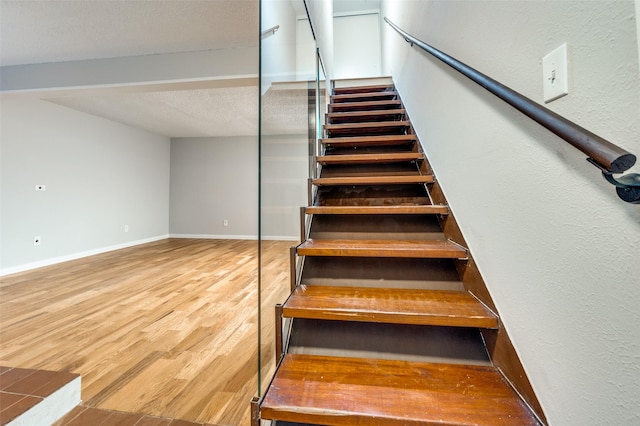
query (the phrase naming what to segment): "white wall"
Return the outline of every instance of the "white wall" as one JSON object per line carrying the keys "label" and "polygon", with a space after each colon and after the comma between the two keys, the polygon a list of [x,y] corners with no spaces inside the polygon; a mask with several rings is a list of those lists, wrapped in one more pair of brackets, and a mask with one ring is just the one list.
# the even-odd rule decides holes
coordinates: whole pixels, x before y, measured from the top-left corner
{"label": "white wall", "polygon": [[324,64],[326,77],[330,82],[333,78],[333,1],[323,0],[305,0],[308,8],[311,21],[315,32],[317,45]]}
{"label": "white wall", "polygon": [[[256,137],[221,137],[219,138],[176,138],[171,140],[170,217],[170,232],[172,236],[191,237],[257,239],[258,181],[258,146]],[[223,226],[224,219],[228,219],[228,226]]]}
{"label": "white wall", "polygon": [[[5,274],[164,237],[168,234],[169,176],[169,139],[40,100],[3,99],[1,114],[1,259],[2,273]],[[46,192],[35,192],[35,184],[46,184]],[[34,247],[33,236],[41,236],[41,246]],[[126,224],[130,231],[123,231]]]}
{"label": "white wall", "polygon": [[[409,45],[385,23],[383,30],[383,61],[396,82],[417,131],[547,415],[551,425],[640,424],[640,206],[623,203],[585,156],[463,77],[453,74],[447,67]],[[542,103],[541,57],[565,41],[569,45],[570,94],[547,106],[634,153],[640,155],[640,81],[634,1],[383,1],[383,13],[401,28]]]}
{"label": "white wall", "polygon": [[296,80],[296,43],[297,21],[292,1],[303,1],[301,0],[262,0],[261,32],[275,26],[280,25],[276,33],[270,33],[261,37],[261,73],[262,95],[266,92],[273,82]]}
{"label": "white wall", "polygon": [[355,14],[334,16],[334,79],[342,79],[372,77],[377,77],[381,75],[380,18],[379,12],[370,12]]}

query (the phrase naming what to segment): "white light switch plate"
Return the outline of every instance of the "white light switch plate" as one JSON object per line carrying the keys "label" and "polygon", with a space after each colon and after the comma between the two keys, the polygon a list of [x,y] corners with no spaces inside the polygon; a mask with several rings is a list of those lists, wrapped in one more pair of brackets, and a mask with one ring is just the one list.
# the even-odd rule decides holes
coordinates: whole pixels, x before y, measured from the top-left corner
{"label": "white light switch plate", "polygon": [[542,61],[543,79],[543,90],[544,102],[548,103],[561,97],[568,94],[568,77],[567,54],[567,45],[566,42],[545,56]]}

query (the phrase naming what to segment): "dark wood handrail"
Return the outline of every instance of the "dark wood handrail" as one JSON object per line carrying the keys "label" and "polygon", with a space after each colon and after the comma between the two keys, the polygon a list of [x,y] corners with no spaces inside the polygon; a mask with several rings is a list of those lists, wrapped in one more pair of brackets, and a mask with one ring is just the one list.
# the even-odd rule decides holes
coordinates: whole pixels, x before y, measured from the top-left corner
{"label": "dark wood handrail", "polygon": [[[636,156],[614,144],[563,117],[506,86],[469,66],[435,48],[412,36],[401,29],[386,17],[383,19],[409,43],[417,46],[443,62],[478,84],[572,145],[587,155],[590,162],[600,168],[607,180],[617,186],[618,194],[626,201],[633,202],[640,202],[640,175],[630,174],[628,178],[617,184],[612,182],[612,173],[621,173],[632,167],[636,161]],[[633,191],[632,198],[639,197],[636,201],[627,199],[620,195],[621,191]],[[627,188],[630,182],[632,188]]]}

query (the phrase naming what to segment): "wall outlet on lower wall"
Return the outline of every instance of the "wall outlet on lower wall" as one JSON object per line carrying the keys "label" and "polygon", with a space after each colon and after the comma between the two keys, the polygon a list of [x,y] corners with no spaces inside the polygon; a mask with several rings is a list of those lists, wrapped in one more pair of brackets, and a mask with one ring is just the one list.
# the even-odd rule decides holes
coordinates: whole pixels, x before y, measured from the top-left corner
{"label": "wall outlet on lower wall", "polygon": [[124,225],[124,232],[129,232],[129,225]]}
{"label": "wall outlet on lower wall", "polygon": [[223,226],[226,227],[230,224],[229,223],[228,219],[224,219],[223,222]]}
{"label": "wall outlet on lower wall", "polygon": [[34,236],[33,241],[34,246],[38,246],[41,245],[41,237],[39,236]]}

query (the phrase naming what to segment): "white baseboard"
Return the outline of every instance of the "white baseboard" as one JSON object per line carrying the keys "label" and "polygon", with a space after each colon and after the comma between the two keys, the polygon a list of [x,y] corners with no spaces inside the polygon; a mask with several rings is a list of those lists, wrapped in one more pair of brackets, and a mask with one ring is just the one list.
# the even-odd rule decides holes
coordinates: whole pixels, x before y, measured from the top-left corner
{"label": "white baseboard", "polygon": [[[204,234],[170,234],[168,238],[182,238],[205,239],[220,239],[224,240],[228,239],[247,240],[258,240],[257,235],[226,235]],[[295,236],[263,236],[262,240],[290,241],[299,241],[299,237]]]}
{"label": "white baseboard", "polygon": [[52,265],[82,258],[111,251],[117,250],[156,241],[169,238],[168,234],[159,236],[143,239],[115,245],[106,247],[53,258],[42,260],[0,270],[0,276],[3,276],[26,271],[38,268]]}

